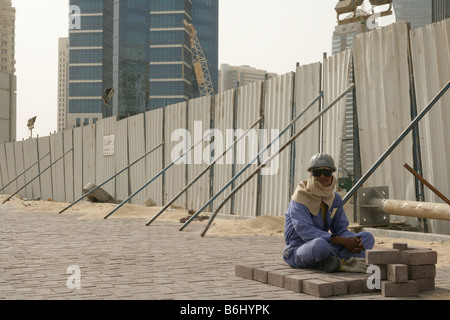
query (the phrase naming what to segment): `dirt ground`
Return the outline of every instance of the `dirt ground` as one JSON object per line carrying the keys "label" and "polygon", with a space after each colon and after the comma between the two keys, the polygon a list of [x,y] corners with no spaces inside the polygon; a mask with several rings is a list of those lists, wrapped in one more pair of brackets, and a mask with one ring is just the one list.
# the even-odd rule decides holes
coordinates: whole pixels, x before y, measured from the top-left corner
{"label": "dirt ground", "polygon": [[[217,216],[205,236],[251,236],[266,235],[278,237],[283,237],[284,223],[284,216],[263,216],[252,219],[236,219],[230,218],[224,219]],[[450,242],[435,241],[435,242],[396,238],[382,237],[375,237],[376,241],[376,246],[391,248],[394,242],[405,242],[409,245],[430,248],[438,252],[438,260],[437,267],[450,267]],[[114,209],[118,205],[102,203],[96,203],[85,201],[81,201],[62,213],[64,215],[77,215],[79,219],[102,219]],[[11,204],[14,211],[23,212],[53,212],[57,213],[69,205],[71,203],[64,203],[49,201],[27,201],[14,197],[7,203]],[[143,219],[143,224],[154,217],[162,207],[146,207],[138,205],[126,204],[107,219],[134,218]],[[179,220],[190,216],[188,212],[178,207],[173,206],[160,215],[153,223],[158,223],[158,221],[164,221],[181,222]],[[208,218],[198,221],[194,221],[191,223],[206,225]],[[5,195],[0,195],[0,201],[3,201],[9,196]],[[202,213],[199,217],[205,216]]]}

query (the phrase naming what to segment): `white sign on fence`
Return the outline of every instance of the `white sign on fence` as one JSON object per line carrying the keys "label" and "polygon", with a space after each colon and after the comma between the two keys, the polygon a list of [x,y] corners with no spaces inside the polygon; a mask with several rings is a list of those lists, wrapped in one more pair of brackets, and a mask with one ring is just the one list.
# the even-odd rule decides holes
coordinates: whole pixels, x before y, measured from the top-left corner
{"label": "white sign on fence", "polygon": [[110,135],[103,136],[103,155],[106,156],[113,156],[114,154],[114,138],[115,138],[114,134]]}

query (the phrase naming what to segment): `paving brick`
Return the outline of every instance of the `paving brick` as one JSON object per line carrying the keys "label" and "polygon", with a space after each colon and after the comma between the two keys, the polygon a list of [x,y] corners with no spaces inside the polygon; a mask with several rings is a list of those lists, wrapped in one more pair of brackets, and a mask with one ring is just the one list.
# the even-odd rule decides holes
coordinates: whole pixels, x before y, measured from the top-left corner
{"label": "paving brick", "polygon": [[304,288],[303,287],[303,292],[310,295],[323,298],[323,297],[327,297],[332,296],[334,291],[333,287],[333,283],[319,279],[309,279],[311,280],[306,280],[303,282]]}
{"label": "paving brick", "polygon": [[289,270],[285,270],[269,271],[268,274],[268,284],[282,288],[284,288],[284,277],[288,275],[295,274],[297,273],[297,270],[293,269]]}
{"label": "paving brick", "polygon": [[387,280],[387,265],[385,264],[378,264],[380,265],[376,265],[380,268],[380,279],[383,280]]}
{"label": "paving brick", "polygon": [[327,281],[333,284],[333,295],[344,295],[348,294],[348,281],[338,277],[330,277],[332,276],[323,278],[324,281]]}
{"label": "paving brick", "polygon": [[305,291],[303,289],[304,285],[304,280],[316,279],[319,277],[319,273],[313,274],[315,273],[297,273],[299,274],[286,275],[284,278],[284,288],[290,290],[301,293]]}
{"label": "paving brick", "polygon": [[409,265],[425,265],[436,264],[437,262],[437,252],[433,250],[404,250],[406,251],[402,251],[402,253],[403,263]]}
{"label": "paving brick", "polygon": [[253,280],[253,273],[254,267],[250,266],[240,265],[235,265],[235,275],[242,278]]}
{"label": "paving brick", "polygon": [[369,264],[381,265],[382,264],[395,264],[402,263],[402,257],[401,253],[402,251],[395,249],[373,249],[371,250],[367,250],[366,253],[366,262]]}
{"label": "paving brick", "polygon": [[410,280],[413,280],[427,278],[434,278],[436,275],[436,267],[433,263],[432,265],[428,265],[408,266],[408,276]]}
{"label": "paving brick", "polygon": [[423,291],[434,290],[435,288],[435,278],[422,278],[424,279],[419,279],[413,280],[417,282],[419,287],[419,291]]}
{"label": "paving brick", "polygon": [[415,246],[408,246],[408,250],[433,250],[430,248]]}
{"label": "paving brick", "polygon": [[397,283],[389,281],[381,281],[381,294],[386,297],[411,297],[419,295],[419,285],[415,280],[410,280],[407,282]]}
{"label": "paving brick", "polygon": [[364,288],[363,281],[368,281],[366,280],[361,279],[353,278],[352,277],[347,280],[348,286],[348,294],[351,294],[362,293]]}
{"label": "paving brick", "polygon": [[403,250],[407,250],[408,248],[408,244],[403,242],[394,242],[393,245],[393,249],[401,250],[401,251]]}
{"label": "paving brick", "polygon": [[260,282],[267,283],[268,283],[268,272],[270,271],[283,270],[292,270],[292,268],[288,266],[283,266],[279,265],[281,266],[258,267],[254,268],[253,273],[253,279]]}
{"label": "paving brick", "polygon": [[403,264],[388,264],[387,267],[387,280],[394,282],[407,282],[408,280],[408,266]]}

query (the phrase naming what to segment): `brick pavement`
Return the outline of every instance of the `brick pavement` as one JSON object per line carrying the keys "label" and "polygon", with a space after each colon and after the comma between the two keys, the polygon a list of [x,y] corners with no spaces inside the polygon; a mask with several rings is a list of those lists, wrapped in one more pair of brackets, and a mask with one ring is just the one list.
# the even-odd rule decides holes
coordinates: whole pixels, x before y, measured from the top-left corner
{"label": "brick pavement", "polygon": [[[203,238],[199,236],[204,224],[192,223],[182,232],[178,231],[179,223],[158,221],[147,227],[144,219],[79,220],[77,215],[49,213],[25,213],[11,212],[10,204],[0,205],[0,300],[65,299],[69,300],[84,299],[109,299],[231,300],[235,299],[256,300],[302,300],[321,299],[262,283],[241,278],[235,275],[235,265],[265,261],[275,261],[280,259],[284,245],[282,237],[260,236],[240,236],[220,237],[207,235]],[[438,269],[436,279],[437,291],[421,293],[419,299],[450,299],[450,269]],[[66,282],[71,275],[67,270],[68,266],[78,266],[81,274],[81,289],[69,289]],[[372,293],[332,297],[327,299],[360,300],[393,300]]]}

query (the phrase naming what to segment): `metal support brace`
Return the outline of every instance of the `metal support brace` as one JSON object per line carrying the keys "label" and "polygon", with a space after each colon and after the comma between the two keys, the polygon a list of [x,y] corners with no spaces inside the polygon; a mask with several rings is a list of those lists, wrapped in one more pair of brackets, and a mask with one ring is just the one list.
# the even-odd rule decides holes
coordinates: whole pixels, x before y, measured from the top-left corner
{"label": "metal support brace", "polygon": [[0,188],[0,192],[2,191],[12,183],[15,181],[29,170],[34,166],[37,164],[50,154],[50,152],[49,152],[40,159],[29,167],[15,178],[12,180],[1,189]]}
{"label": "metal support brace", "polygon": [[362,226],[384,226],[390,224],[390,220],[388,215],[382,210],[382,206],[380,206],[380,202],[385,199],[389,198],[389,190],[387,186],[383,187],[375,187],[359,188],[357,196],[357,222]]}
{"label": "metal support brace", "polygon": [[63,213],[65,211],[86,197],[90,195],[98,189],[107,183],[132,166],[159,148],[164,145],[164,142],[161,142],[160,144],[127,166],[106,180],[99,185],[94,187],[81,197],[77,200],[72,203],[71,204],[60,211],[59,214]]}
{"label": "metal support brace", "polygon": [[36,176],[27,183],[22,187],[5,200],[4,200],[2,204],[6,203],[8,201],[15,195],[25,188],[28,185],[49,169],[56,163],[60,160],[66,155],[74,149],[72,148],[71,148],[56,160],[52,163],[46,168]]}
{"label": "metal support brace", "polygon": [[114,213],[131,199],[135,196],[154,181],[160,176],[184,157],[190,152],[198,145],[204,141],[200,140],[194,145],[186,151],[184,153],[162,170],[150,180],[143,185],[131,195],[121,203],[114,209],[108,214],[103,218],[106,219]]}
{"label": "metal support brace", "polygon": [[270,157],[262,164],[248,177],[231,192],[222,202],[210,218],[201,235],[203,238],[213,221],[216,216],[217,216],[218,212],[233,195],[237,192],[249,181],[263,168],[266,166],[285,149],[290,145],[302,134],[309,128],[320,118],[335,105],[354,88],[354,84],[352,84],[340,95],[317,115],[306,125],[297,133],[290,138],[281,148]]}
{"label": "metal support brace", "polygon": [[264,152],[270,148],[272,144],[279,140],[283,134],[289,130],[293,124],[311,108],[323,95],[323,90],[303,111],[284,128],[281,133],[266,146],[263,150],[259,152],[257,156],[252,160],[232,178],[229,182],[210,199],[209,199],[207,203],[188,220],[179,230],[181,231],[212,203],[213,201],[229,187],[235,179],[236,179],[244,172],[254,163],[255,163]]}
{"label": "metal support brace", "polygon": [[343,204],[345,204],[354,194],[382,163],[390,154],[419,122],[431,109],[437,102],[446,92],[450,86],[450,80],[446,84],[438,93],[420,113],[415,118],[410,124],[401,134],[391,145],[385,152],[372,166],[364,175],[351,189],[345,196],[343,199]]}
{"label": "metal support brace", "polygon": [[257,120],[237,139],[219,156],[199,174],[190,182],[171,200],[156,214],[146,224],[148,227],[152,223],[166,210],[188,189],[196,182],[208,171],[217,163],[217,161],[221,159],[229,150],[235,146],[237,142],[238,142],[246,136],[251,129],[261,122],[263,118],[261,117]]}

